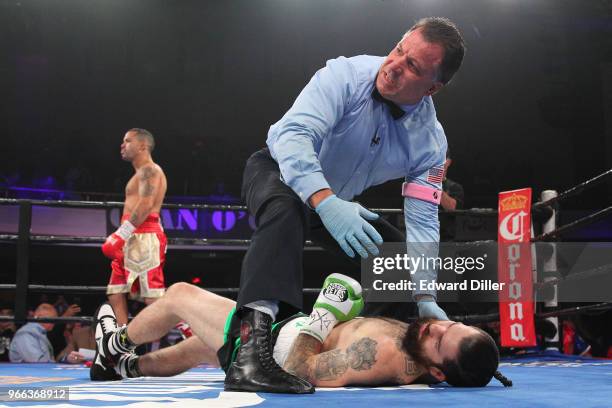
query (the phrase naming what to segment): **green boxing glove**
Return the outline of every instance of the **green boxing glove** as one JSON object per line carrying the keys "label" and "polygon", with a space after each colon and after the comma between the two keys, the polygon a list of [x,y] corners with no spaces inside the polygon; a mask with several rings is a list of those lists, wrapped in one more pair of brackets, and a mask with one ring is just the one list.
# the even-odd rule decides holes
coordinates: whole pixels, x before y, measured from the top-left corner
{"label": "green boxing glove", "polygon": [[325,281],[322,289],[313,307],[313,310],[309,318],[299,332],[311,335],[323,343],[336,323],[350,320],[359,315],[364,305],[361,285],[356,280],[344,275],[335,273],[328,276]]}

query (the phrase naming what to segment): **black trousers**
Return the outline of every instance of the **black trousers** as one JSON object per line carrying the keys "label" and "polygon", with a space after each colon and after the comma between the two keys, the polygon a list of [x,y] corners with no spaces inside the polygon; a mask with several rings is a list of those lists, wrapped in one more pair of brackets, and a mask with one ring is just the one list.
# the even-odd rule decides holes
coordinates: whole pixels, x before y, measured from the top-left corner
{"label": "black trousers", "polygon": [[[318,245],[352,262],[357,271],[360,265],[360,259],[358,255],[354,258],[349,258],[326,229],[318,215],[303,203],[294,191],[281,181],[279,166],[271,156],[268,149],[262,149],[253,154],[247,161],[243,176],[242,197],[256,221],[256,228],[242,264],[240,288],[237,301],[237,308],[258,300],[280,300],[280,311],[277,320],[282,319],[302,309],[303,251],[305,240],[309,239]],[[413,314],[414,310],[411,303],[367,303],[363,315],[380,315],[402,319]],[[404,234],[384,219],[380,218],[372,224],[382,236],[385,242],[405,242]]]}

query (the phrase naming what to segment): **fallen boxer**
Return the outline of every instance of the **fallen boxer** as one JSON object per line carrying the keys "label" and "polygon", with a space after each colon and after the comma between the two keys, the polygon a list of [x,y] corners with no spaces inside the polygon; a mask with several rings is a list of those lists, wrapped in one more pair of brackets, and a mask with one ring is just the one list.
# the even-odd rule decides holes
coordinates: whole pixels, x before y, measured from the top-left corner
{"label": "fallen boxer", "polygon": [[[429,319],[422,319],[410,324],[387,318],[357,318],[363,306],[362,289],[358,282],[344,275],[332,274],[326,280],[310,315],[298,314],[275,325],[273,331],[273,357],[283,369],[319,387],[336,387],[348,385],[368,385],[430,383],[445,381],[451,385],[472,387],[485,386],[494,375],[506,385],[512,384],[497,371],[499,356],[495,343],[489,335],[479,329],[458,322]],[[91,380],[116,380],[125,377],[152,376],[172,376],[202,363],[219,365],[226,371],[232,362],[239,347],[254,347],[254,333],[266,325],[255,322],[254,326],[245,325],[234,315],[236,302],[186,283],[178,283],[171,286],[163,297],[143,310],[129,325],[118,328],[112,308],[107,304],[101,306],[96,317],[98,322],[96,328],[97,354],[91,373]],[[196,335],[176,345],[140,357],[132,352],[137,345],[152,341],[164,335],[181,320],[186,321]]]}

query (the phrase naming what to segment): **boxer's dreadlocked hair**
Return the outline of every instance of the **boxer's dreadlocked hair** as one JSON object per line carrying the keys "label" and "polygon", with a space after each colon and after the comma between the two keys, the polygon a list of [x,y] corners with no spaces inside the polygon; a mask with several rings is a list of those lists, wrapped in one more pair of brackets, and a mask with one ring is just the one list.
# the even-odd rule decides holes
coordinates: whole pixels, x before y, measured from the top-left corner
{"label": "boxer's dreadlocked hair", "polygon": [[456,359],[446,359],[439,368],[445,375],[445,381],[452,386],[463,387],[482,387],[487,385],[493,376],[506,387],[511,386],[512,382],[496,370],[499,364],[499,353],[494,340],[485,332],[480,329],[474,328],[480,332],[477,335],[464,338],[459,344],[459,351]]}
{"label": "boxer's dreadlocked hair", "polygon": [[500,371],[495,371],[494,376],[496,379],[504,385],[504,387],[512,387],[513,385],[512,381],[510,380],[499,372]]}

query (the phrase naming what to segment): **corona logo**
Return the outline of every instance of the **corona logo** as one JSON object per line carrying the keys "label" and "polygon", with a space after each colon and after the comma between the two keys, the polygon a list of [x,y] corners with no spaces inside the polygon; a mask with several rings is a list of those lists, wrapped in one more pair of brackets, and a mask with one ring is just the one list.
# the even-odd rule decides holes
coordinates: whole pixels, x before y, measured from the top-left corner
{"label": "corona logo", "polygon": [[502,237],[506,240],[512,242],[523,242],[524,230],[524,224],[523,219],[528,215],[523,211],[518,212],[514,212],[509,214],[504,217],[499,226],[499,232]]}
{"label": "corona logo", "polygon": [[500,281],[506,283],[505,289],[500,294],[500,318],[501,340],[502,345],[510,347],[515,346],[525,347],[524,346],[536,345],[533,310],[533,301],[531,297],[532,278],[530,241],[531,235],[531,189],[520,189],[512,191],[500,193],[498,219],[498,229],[499,253],[498,273]]}
{"label": "corona logo", "polygon": [[504,199],[500,201],[500,206],[503,211],[506,211],[522,209],[526,209],[526,205],[528,198],[524,196],[519,196],[513,193],[513,195]]}

